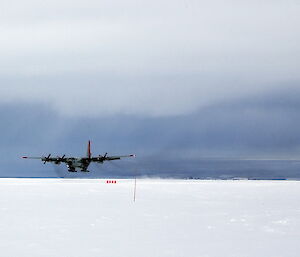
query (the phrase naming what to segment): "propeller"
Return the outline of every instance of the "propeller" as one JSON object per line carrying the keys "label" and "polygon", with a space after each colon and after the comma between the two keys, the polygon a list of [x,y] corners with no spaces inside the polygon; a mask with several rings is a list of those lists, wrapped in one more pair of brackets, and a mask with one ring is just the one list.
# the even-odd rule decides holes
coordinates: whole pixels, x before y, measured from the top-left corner
{"label": "propeller", "polygon": [[48,160],[49,162],[49,159],[51,155],[50,153],[45,159],[44,162],[45,165]]}
{"label": "propeller", "polygon": [[57,156],[56,161],[55,159],[55,164],[59,164],[66,159],[64,157],[66,156],[64,155],[61,157]]}
{"label": "propeller", "polygon": [[63,156],[58,158],[59,160],[59,162],[61,162],[65,160],[65,155],[66,157],[65,153]]}
{"label": "propeller", "polygon": [[104,161],[106,158],[108,153],[106,153],[102,156],[103,155],[99,155],[99,159],[102,159],[99,161]]}

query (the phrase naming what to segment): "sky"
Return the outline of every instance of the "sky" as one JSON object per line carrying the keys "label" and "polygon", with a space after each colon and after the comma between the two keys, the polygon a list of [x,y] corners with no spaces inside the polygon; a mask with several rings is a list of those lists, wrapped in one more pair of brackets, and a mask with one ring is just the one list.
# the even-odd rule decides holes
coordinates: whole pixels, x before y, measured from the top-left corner
{"label": "sky", "polygon": [[[44,167],[33,164],[24,165],[14,157],[19,154],[45,154],[49,152],[73,154],[84,154],[87,139],[91,139],[97,151],[119,153],[130,151],[138,154],[141,159],[139,166],[146,166],[154,173],[166,166],[177,167],[180,160],[181,170],[197,170],[198,162],[191,167],[190,160],[197,161],[203,158],[241,158],[296,159],[300,153],[300,143],[298,134],[300,49],[299,17],[300,5],[296,0],[234,1],[171,0],[159,1],[92,1],[25,1],[14,0],[0,2],[0,36],[0,110],[2,142],[0,151],[3,155],[1,176],[21,176],[25,174],[38,175]],[[53,174],[49,167],[44,174]]]}

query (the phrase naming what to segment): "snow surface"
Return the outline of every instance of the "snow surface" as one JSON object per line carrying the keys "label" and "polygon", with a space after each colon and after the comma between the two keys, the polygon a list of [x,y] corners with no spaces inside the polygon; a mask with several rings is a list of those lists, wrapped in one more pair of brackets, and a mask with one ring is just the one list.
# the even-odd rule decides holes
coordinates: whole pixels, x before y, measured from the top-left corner
{"label": "snow surface", "polygon": [[194,257],[209,256],[241,256],[270,257],[300,256],[300,182],[294,181],[203,181],[181,180],[137,180],[137,200],[133,202],[134,180],[117,180],[117,184],[106,184],[106,180],[96,179],[92,180],[74,179],[0,179],[0,242],[1,256],[10,257],[22,256],[81,257],[97,256],[116,257],[144,257],[167,256],[177,257],[190,256]]}

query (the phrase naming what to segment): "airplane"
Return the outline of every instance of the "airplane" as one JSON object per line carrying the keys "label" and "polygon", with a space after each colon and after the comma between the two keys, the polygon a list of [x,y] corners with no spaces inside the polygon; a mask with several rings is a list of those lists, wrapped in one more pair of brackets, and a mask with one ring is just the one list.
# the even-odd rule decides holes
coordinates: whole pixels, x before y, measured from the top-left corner
{"label": "airplane", "polygon": [[46,158],[45,156],[39,157],[34,157],[22,156],[23,159],[38,159],[42,161],[45,165],[47,162],[51,162],[58,165],[65,162],[69,172],[75,172],[79,171],[84,172],[89,172],[88,168],[91,162],[102,163],[105,161],[109,161],[118,160],[122,158],[131,157],[135,157],[135,155],[134,154],[119,156],[107,156],[106,152],[103,156],[99,155],[95,157],[92,157],[91,148],[91,142],[89,139],[88,143],[87,152],[87,156],[85,157],[67,157],[64,155],[61,157],[51,157],[50,153]]}

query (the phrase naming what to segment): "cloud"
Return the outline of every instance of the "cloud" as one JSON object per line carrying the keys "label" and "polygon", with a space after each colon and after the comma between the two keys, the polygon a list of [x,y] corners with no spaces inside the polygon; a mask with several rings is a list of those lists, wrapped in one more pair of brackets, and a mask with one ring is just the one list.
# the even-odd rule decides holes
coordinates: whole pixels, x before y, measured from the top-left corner
{"label": "cloud", "polygon": [[100,116],[122,114],[149,116],[163,116],[187,114],[215,103],[265,91],[271,91],[290,83],[299,81],[299,53],[300,39],[297,30],[300,24],[299,11],[300,6],[294,1],[230,1],[224,2],[219,0],[209,1],[154,1],[141,3],[136,1],[42,1],[21,1],[16,0],[1,3],[2,14],[0,18],[1,23],[0,62],[1,102],[40,102],[49,104],[61,114],[69,116]]}
{"label": "cloud", "polygon": [[[140,156],[137,160],[139,167],[145,174],[160,175],[204,175],[214,174],[218,177],[230,174],[253,176],[253,170],[269,176],[273,174],[280,175],[282,170],[290,170],[289,177],[295,175],[296,163],[257,164],[253,163],[202,160],[208,157],[234,158],[296,158],[299,154],[299,96],[300,37],[298,31],[300,23],[299,4],[294,0],[240,1],[232,0],[224,2],[220,0],[204,1],[193,0],[139,1],[134,0],[116,1],[47,0],[43,1],[31,0],[27,1],[14,0],[0,3],[1,40],[0,45],[0,109],[2,145],[0,149],[2,170],[1,174],[38,176],[55,175],[52,168],[41,167],[40,163],[25,162],[15,157],[29,153],[36,155],[50,153],[57,154],[84,155],[86,140],[93,139],[94,152],[125,153],[135,152]],[[101,170],[104,174],[129,175],[133,168],[132,163],[124,161],[121,166],[105,166]],[[89,176],[98,176],[94,170]]]}
{"label": "cloud", "polygon": [[[136,153],[138,157],[135,161],[127,160],[101,166],[92,166],[91,177],[100,176],[125,176],[132,175],[136,170],[141,174],[161,176],[177,176],[184,177],[191,176],[221,177],[225,175],[235,176],[266,177],[271,178],[272,174],[278,177],[297,177],[298,162],[293,162],[242,161],[246,159],[298,159],[300,152],[300,139],[299,135],[300,123],[297,118],[300,110],[299,100],[299,90],[286,89],[273,92],[272,94],[258,95],[211,105],[189,114],[165,117],[146,117],[131,115],[115,115],[100,117],[64,117],[47,105],[7,104],[2,104],[0,110],[1,125],[0,130],[1,135],[0,162],[2,167],[0,176],[56,176],[52,166],[45,166],[38,162],[21,160],[18,156],[27,155],[46,155],[51,152],[54,156],[62,154],[80,156],[85,155],[87,140],[92,139],[92,154],[119,154]],[[63,167],[60,172],[65,176],[70,176]],[[230,159],[240,159],[234,162]]]}

